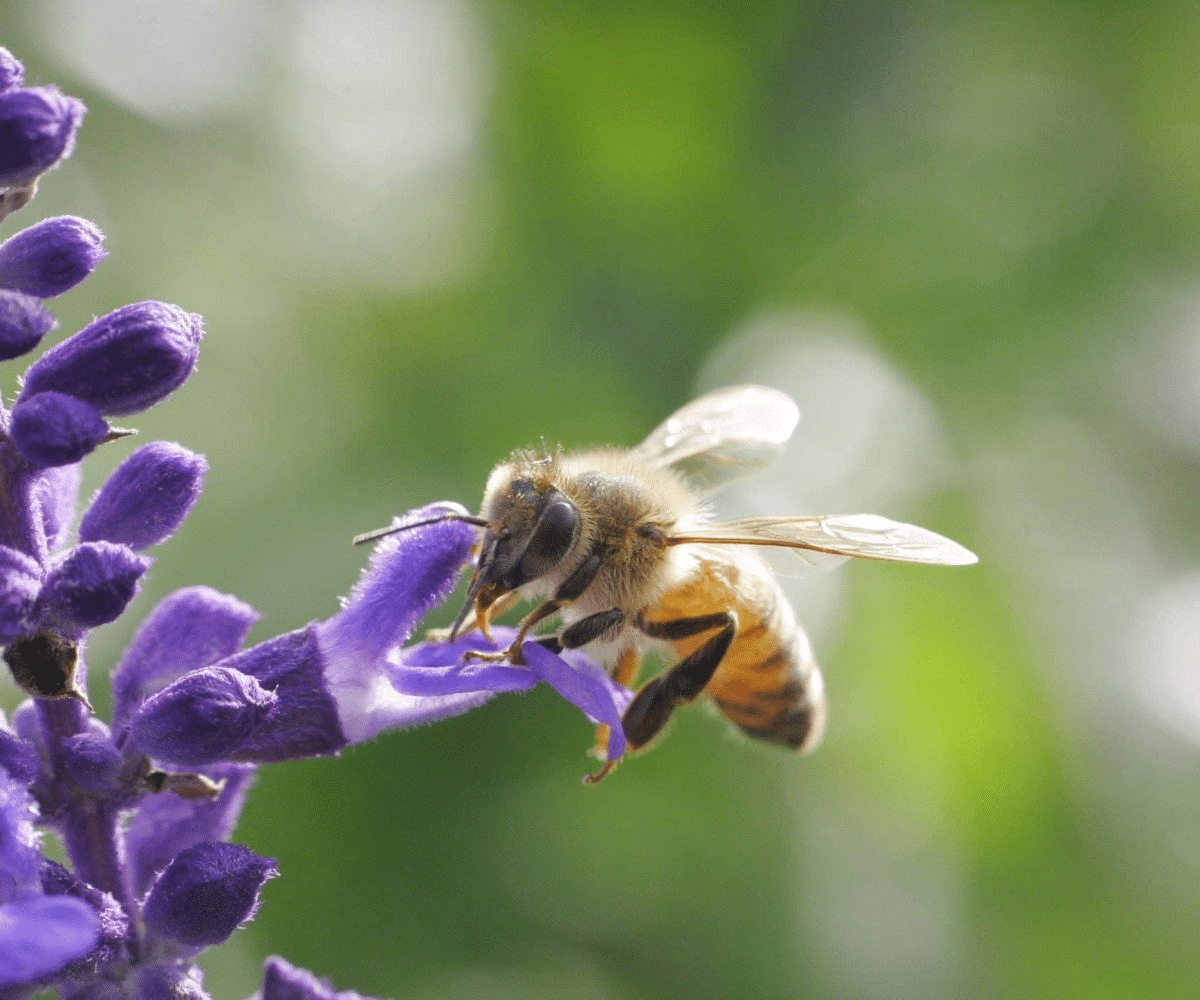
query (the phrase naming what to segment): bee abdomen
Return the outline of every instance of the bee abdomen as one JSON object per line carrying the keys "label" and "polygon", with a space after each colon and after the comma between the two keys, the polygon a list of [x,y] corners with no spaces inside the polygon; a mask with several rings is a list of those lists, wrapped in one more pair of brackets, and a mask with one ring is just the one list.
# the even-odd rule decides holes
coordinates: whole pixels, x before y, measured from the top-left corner
{"label": "bee abdomen", "polygon": [[787,613],[776,611],[738,633],[708,690],[719,709],[748,736],[807,752],[816,746],[824,732],[826,709],[823,680],[806,637]]}

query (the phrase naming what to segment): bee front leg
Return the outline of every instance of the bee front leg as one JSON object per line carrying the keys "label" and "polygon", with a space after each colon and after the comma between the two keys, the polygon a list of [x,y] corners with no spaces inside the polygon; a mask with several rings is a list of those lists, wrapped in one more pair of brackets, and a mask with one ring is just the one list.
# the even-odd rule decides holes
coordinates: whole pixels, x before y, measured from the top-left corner
{"label": "bee front leg", "polygon": [[685,638],[716,628],[721,630],[702,646],[670,669],[643,686],[625,712],[622,723],[627,740],[634,751],[642,748],[662,730],[675,708],[692,701],[704,690],[729,648],[737,628],[737,617],[732,611],[726,611],[713,614],[664,622],[648,622],[639,617],[638,628],[652,637],[673,640]]}

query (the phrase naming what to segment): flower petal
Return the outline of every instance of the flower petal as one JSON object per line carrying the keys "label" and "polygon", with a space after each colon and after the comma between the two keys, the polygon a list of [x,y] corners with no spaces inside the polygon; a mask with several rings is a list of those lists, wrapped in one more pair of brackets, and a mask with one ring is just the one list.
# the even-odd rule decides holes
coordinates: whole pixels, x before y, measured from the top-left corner
{"label": "flower petal", "polygon": [[75,898],[37,896],[24,900],[0,905],[0,985],[7,986],[32,982],[55,972],[93,950],[100,936],[97,916],[87,904]]}
{"label": "flower petal", "polygon": [[81,541],[105,541],[122,543],[136,550],[141,550],[166,540],[181,524],[198,498],[208,466],[204,458],[179,445],[166,442],[152,442],[137,449],[119,465],[93,499],[80,524],[79,535]]}
{"label": "flower petal", "polygon": [[524,657],[531,670],[584,713],[592,722],[609,726],[608,760],[615,760],[625,753],[626,745],[621,718],[632,697],[631,693],[611,679],[607,673],[580,654],[568,652],[562,658],[550,652],[536,642],[528,642],[522,648]]}
{"label": "flower petal", "polygon": [[[389,535],[377,543],[368,566],[346,600],[342,611],[320,625],[321,642],[340,658],[348,658],[363,666],[377,660],[390,648],[406,641],[414,626],[433,607],[446,598],[467,558],[476,536],[474,528],[461,521],[445,520]],[[466,512],[458,504],[442,503],[412,511],[395,523],[399,525],[424,520],[447,512]]]}

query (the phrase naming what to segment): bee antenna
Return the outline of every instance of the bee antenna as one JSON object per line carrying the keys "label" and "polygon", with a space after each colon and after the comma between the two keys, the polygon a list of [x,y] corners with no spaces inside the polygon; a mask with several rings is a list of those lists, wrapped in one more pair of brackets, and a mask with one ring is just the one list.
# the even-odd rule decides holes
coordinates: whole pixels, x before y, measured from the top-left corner
{"label": "bee antenna", "polygon": [[446,513],[437,516],[417,521],[396,524],[357,535],[352,540],[352,544],[358,546],[397,533],[448,520],[454,520],[461,521],[481,527],[486,527],[490,524],[486,519],[465,514],[455,513]]}

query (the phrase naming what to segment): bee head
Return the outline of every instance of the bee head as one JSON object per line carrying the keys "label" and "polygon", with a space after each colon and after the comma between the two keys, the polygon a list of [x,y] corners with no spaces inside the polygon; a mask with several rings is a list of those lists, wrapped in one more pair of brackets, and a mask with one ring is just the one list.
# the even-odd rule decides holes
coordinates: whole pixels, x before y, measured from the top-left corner
{"label": "bee head", "polygon": [[500,490],[490,490],[485,498],[483,514],[487,524],[480,543],[478,564],[468,592],[466,605],[452,631],[456,633],[472,605],[486,635],[488,609],[501,597],[553,571],[572,549],[580,533],[580,514],[575,504],[555,485],[518,476]]}

